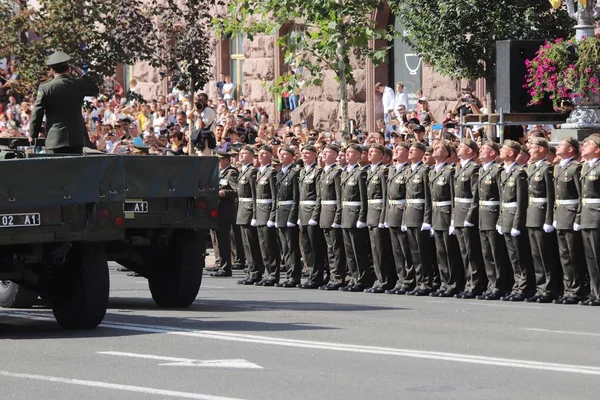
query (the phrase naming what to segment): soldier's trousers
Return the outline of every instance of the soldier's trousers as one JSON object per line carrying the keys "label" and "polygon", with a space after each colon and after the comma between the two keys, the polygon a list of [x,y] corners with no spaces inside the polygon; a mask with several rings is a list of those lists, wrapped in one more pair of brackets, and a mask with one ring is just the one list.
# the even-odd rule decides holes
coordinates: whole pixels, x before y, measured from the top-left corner
{"label": "soldier's trousers", "polygon": [[587,289],[585,284],[586,268],[584,265],[584,256],[581,232],[577,232],[572,230],[557,230],[557,238],[560,262],[562,267],[563,277],[563,295],[570,297],[582,297],[587,295]]}
{"label": "soldier's trousers", "polygon": [[485,269],[482,258],[479,231],[477,227],[456,227],[455,232],[458,241],[464,269],[465,277],[465,291],[471,292],[478,294],[484,291],[486,280]]}
{"label": "soldier's trousers", "polygon": [[535,275],[536,295],[543,296],[557,297],[560,294],[561,276],[557,261],[557,243],[555,232],[547,233],[541,228],[536,228],[530,227],[528,232]]}
{"label": "soldier's trousers", "polygon": [[495,230],[480,230],[480,236],[482,256],[488,281],[487,292],[497,294],[504,294],[507,289],[509,279],[507,270],[505,266],[507,262],[506,245],[503,237]]}
{"label": "soldier's trousers", "polygon": [[218,227],[216,231],[217,247],[219,251],[220,261],[219,265],[218,265],[220,269],[226,272],[231,272],[232,263],[231,262],[231,244],[230,239],[231,223],[221,219],[218,223]]}
{"label": "soldier's trousers", "polygon": [[528,236],[523,233],[516,237],[514,237],[509,233],[503,233],[511,266],[513,270],[514,282],[512,289],[513,293],[520,293],[529,296],[533,291],[533,276],[534,278],[533,268],[531,262],[531,250]]}
{"label": "soldier's trousers", "polygon": [[392,266],[393,261],[390,249],[391,245],[388,228],[368,227],[369,232],[372,257],[375,275],[377,280],[374,284],[374,287],[385,289],[389,289],[395,285],[395,275]]}
{"label": "soldier's trousers", "polygon": [[234,224],[231,229],[230,240],[231,245],[232,261],[235,266],[244,267],[246,264],[246,260],[245,253],[242,240],[242,236],[240,226]]}
{"label": "soldier's trousers", "polygon": [[288,282],[299,284],[301,280],[303,265],[301,259],[299,244],[299,230],[297,226],[295,227],[289,227],[277,228],[282,248],[283,259],[286,270],[286,277]]}
{"label": "soldier's trousers", "polygon": [[458,253],[457,241],[455,237],[451,236],[447,230],[435,230],[434,234],[436,253],[440,276],[440,290],[455,293],[462,290],[464,273],[462,263]]}
{"label": "soldier's trousers", "polygon": [[432,253],[430,243],[431,243],[429,230],[422,231],[420,227],[409,227],[407,230],[407,235],[412,259],[415,271],[415,288],[425,290],[432,290],[433,276]]}
{"label": "soldier's trousers", "polygon": [[391,246],[396,270],[397,280],[395,287],[398,288],[413,290],[415,286],[415,270],[413,264],[407,233],[402,231],[400,227],[389,227],[390,234]]}
{"label": "soldier's trousers", "polygon": [[210,230],[210,234],[215,260],[215,266],[220,266],[221,262],[220,253],[218,245],[217,233],[216,230]]}
{"label": "soldier's trousers", "polygon": [[335,285],[341,285],[345,284],[346,268],[346,257],[344,245],[344,241],[342,229],[327,228],[322,230],[325,238],[330,274],[330,284]]}
{"label": "soldier's trousers", "polygon": [[318,226],[308,226],[300,226],[300,246],[302,254],[302,257],[309,270],[310,274],[308,281],[321,286],[324,282],[325,268],[325,262],[326,258],[325,253],[325,240],[322,229]]}
{"label": "soldier's trousers", "polygon": [[343,230],[344,246],[348,268],[351,274],[351,284],[363,286],[366,288],[371,287],[373,281],[372,272],[369,263],[368,257],[367,236],[368,236],[366,227],[362,229],[356,228],[344,228]]}
{"label": "soldier's trousers", "polygon": [[600,299],[600,234],[599,230],[583,229],[582,231],[583,244],[590,282],[590,292],[589,297],[592,299]]}
{"label": "soldier's trousers", "polygon": [[277,228],[273,227],[271,228],[266,225],[257,226],[259,245],[260,243],[260,251],[262,255],[262,260],[266,273],[265,280],[270,280],[275,282],[279,282],[280,276],[280,270],[281,254],[278,242]]}
{"label": "soldier's trousers", "polygon": [[248,271],[247,272],[247,279],[251,279],[257,281],[261,280],[264,272],[264,266],[261,253],[257,230],[256,227],[248,225],[240,225],[244,250],[246,257]]}

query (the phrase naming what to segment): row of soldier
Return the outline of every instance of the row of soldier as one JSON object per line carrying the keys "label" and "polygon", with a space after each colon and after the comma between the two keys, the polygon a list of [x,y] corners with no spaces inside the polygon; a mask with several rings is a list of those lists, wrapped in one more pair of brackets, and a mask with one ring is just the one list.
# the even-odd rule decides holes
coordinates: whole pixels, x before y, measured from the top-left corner
{"label": "row of soldier", "polygon": [[[231,276],[231,228],[239,233],[247,264],[247,275],[238,284],[249,285],[445,297],[490,300],[550,302],[569,304],[600,305],[599,253],[600,199],[600,135],[591,135],[581,146],[576,139],[564,139],[555,149],[544,138],[532,137],[527,146],[529,165],[521,165],[516,161],[524,147],[508,139],[502,145],[489,141],[480,146],[468,138],[455,147],[449,142],[438,140],[431,150],[422,143],[397,143],[393,149],[373,143],[369,148],[353,143],[342,149],[329,144],[319,152],[309,144],[301,149],[302,166],[296,166],[296,150],[285,147],[279,149],[277,166],[274,162],[272,147],[264,146],[258,150],[246,145],[236,155],[220,153],[220,225],[216,233],[221,261],[212,276]],[[551,150],[558,156],[555,165],[547,161]],[[308,278],[302,283],[303,262],[309,270]],[[231,157],[236,157],[239,170],[232,165]]]}

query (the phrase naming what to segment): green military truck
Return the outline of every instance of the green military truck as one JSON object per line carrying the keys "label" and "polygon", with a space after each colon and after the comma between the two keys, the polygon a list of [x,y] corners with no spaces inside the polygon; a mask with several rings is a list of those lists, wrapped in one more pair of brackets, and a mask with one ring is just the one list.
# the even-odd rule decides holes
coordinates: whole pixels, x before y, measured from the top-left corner
{"label": "green military truck", "polygon": [[6,307],[31,307],[39,296],[50,300],[57,322],[65,328],[78,329],[95,327],[101,322],[107,309],[109,292],[108,260],[116,261],[148,278],[151,294],[159,306],[187,307],[194,301],[201,284],[207,230],[216,226],[218,203],[218,161],[211,157],[171,157],[98,155],[66,156],[27,153],[16,149],[25,144],[20,140],[0,139],[0,283],[0,305]]}

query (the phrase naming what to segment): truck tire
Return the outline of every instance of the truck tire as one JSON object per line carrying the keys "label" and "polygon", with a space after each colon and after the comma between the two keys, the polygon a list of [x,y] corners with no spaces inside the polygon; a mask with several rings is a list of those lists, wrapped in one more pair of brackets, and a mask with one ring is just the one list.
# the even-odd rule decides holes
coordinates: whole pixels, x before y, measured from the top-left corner
{"label": "truck tire", "polygon": [[38,301],[38,293],[21,285],[11,281],[0,281],[0,306],[6,308],[31,308]]}
{"label": "truck tire", "polygon": [[193,303],[197,295],[201,285],[206,247],[204,231],[188,230],[178,230],[173,235],[166,250],[152,255],[149,273],[149,288],[155,302],[161,307],[187,307]]}
{"label": "truck tire", "polygon": [[107,258],[103,244],[89,243],[76,243],[68,254],[64,271],[55,288],[55,295],[53,299],[53,313],[60,326],[66,329],[91,329],[96,327],[102,322],[108,306],[109,292],[109,275]]}

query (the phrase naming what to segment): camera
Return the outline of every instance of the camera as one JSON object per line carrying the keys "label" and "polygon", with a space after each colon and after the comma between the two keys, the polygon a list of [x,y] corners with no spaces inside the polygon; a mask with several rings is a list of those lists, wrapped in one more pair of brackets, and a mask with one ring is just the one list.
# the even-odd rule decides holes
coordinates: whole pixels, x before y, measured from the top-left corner
{"label": "camera", "polygon": [[160,135],[166,135],[168,133],[168,129],[164,128],[166,129],[161,129],[159,132]]}
{"label": "camera", "polygon": [[195,106],[197,110],[202,110],[207,106],[201,100],[197,100],[195,103]]}
{"label": "camera", "polygon": [[115,132],[113,131],[111,131],[107,133],[107,136],[112,137],[116,136],[115,135]]}

